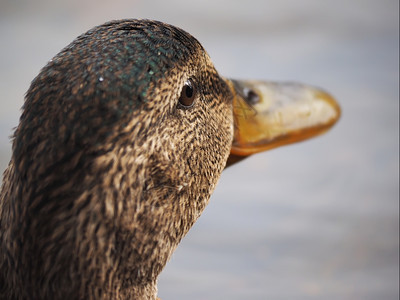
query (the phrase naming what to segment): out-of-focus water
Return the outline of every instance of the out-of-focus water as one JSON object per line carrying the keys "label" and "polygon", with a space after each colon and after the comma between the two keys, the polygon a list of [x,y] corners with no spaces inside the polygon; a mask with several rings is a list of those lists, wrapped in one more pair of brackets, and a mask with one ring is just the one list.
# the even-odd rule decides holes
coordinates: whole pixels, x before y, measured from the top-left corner
{"label": "out-of-focus water", "polygon": [[128,18],[153,18],[180,26],[198,38],[208,51],[221,74],[231,77],[300,81],[325,88],[339,100],[343,110],[342,120],[328,134],[310,141],[257,155],[225,171],[206,211],[183,241],[159,279],[159,297],[165,299],[399,299],[399,156],[399,2],[394,0],[326,1],[311,0],[273,1],[161,1],[84,1],[73,0],[60,3],[53,1],[0,1],[0,167],[4,170],[10,157],[9,135],[17,124],[24,94],[33,78],[47,61],[79,34],[96,25],[112,19]]}

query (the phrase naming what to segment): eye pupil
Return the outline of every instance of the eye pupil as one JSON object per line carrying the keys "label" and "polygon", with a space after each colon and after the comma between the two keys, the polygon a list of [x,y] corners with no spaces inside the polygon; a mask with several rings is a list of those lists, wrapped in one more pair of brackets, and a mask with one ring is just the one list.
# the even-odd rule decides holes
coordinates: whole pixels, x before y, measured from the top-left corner
{"label": "eye pupil", "polygon": [[187,85],[185,86],[184,87],[185,93],[187,98],[191,98],[193,95],[193,88],[191,86]]}
{"label": "eye pupil", "polygon": [[181,94],[179,100],[180,105],[187,108],[192,106],[196,97],[196,90],[192,80],[190,79],[186,81],[182,89]]}

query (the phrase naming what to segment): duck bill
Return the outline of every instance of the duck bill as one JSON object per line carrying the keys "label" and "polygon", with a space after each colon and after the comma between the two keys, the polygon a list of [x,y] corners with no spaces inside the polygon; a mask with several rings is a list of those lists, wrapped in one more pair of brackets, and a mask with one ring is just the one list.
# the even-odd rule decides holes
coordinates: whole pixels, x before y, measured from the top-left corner
{"label": "duck bill", "polygon": [[234,138],[227,166],[253,154],[296,142],[302,141],[321,134],[325,132],[335,124],[339,118],[341,113],[340,107],[333,97],[318,88],[295,83],[276,82],[227,80],[234,96],[233,103],[234,129]]}

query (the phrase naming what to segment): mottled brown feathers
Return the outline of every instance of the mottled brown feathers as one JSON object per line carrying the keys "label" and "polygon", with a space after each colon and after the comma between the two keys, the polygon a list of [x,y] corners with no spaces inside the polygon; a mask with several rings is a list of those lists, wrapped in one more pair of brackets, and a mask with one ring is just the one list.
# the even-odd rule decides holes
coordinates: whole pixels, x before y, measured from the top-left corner
{"label": "mottled brown feathers", "polygon": [[[22,115],[14,136],[12,158],[4,176],[0,199],[0,299],[156,299],[156,279],[179,242],[199,216],[206,205],[227,160],[232,139],[232,124],[231,95],[225,83],[219,76],[201,45],[192,36],[178,28],[158,22],[145,20],[125,20],[110,22],[95,28],[80,36],[51,60],[34,80],[27,93]],[[190,77],[198,92],[193,106],[188,109],[179,106],[178,101],[183,85]]]}

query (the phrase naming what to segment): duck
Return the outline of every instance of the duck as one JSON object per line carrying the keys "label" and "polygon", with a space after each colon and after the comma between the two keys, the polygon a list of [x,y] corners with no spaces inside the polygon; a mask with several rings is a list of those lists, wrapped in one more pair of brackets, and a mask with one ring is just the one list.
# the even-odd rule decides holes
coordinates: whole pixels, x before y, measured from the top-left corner
{"label": "duck", "polygon": [[155,20],[126,19],[113,21],[97,26],[78,37],[47,63],[32,82],[26,94],[19,123],[12,137],[12,154],[10,162],[4,173],[0,196],[0,299],[157,299],[157,278],[179,243],[199,217],[206,206],[224,169],[256,153],[316,136],[328,130],[340,117],[340,107],[334,98],[323,90],[307,85],[294,83],[228,79],[218,73],[209,56],[198,40],[180,28]]}

